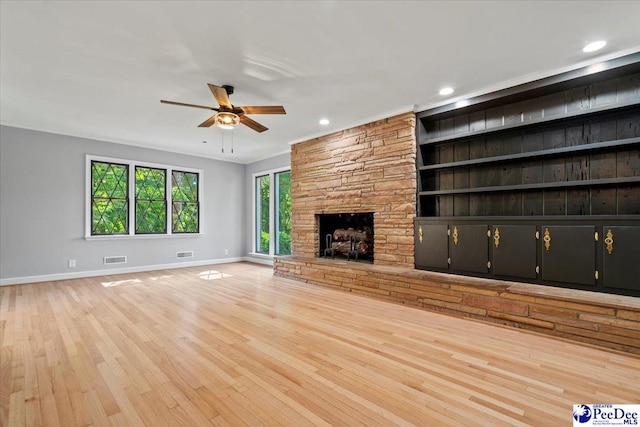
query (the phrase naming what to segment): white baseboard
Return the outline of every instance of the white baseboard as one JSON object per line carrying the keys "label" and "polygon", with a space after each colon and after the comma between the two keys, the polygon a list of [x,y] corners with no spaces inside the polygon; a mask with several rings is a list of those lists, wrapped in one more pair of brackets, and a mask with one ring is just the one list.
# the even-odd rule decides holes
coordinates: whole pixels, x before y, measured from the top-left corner
{"label": "white baseboard", "polygon": [[90,277],[129,273],[152,271],[159,270],[220,264],[246,261],[264,264],[262,261],[251,257],[236,257],[234,258],[227,258],[164,264],[132,267],[113,268],[101,270],[81,271],[70,273],[63,273],[33,276],[28,276],[0,279],[0,286],[4,286],[31,283],[72,279]]}

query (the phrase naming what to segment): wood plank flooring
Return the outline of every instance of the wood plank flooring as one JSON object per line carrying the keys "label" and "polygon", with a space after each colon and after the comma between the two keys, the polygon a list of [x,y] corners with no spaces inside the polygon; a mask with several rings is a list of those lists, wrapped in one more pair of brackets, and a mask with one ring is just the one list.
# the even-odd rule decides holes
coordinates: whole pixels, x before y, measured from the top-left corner
{"label": "wood plank flooring", "polygon": [[0,426],[244,426],[275,425],[408,426],[566,426],[571,424],[573,403],[640,403],[640,358],[546,336],[425,311],[271,276],[273,269],[245,262],[214,266],[0,287]]}

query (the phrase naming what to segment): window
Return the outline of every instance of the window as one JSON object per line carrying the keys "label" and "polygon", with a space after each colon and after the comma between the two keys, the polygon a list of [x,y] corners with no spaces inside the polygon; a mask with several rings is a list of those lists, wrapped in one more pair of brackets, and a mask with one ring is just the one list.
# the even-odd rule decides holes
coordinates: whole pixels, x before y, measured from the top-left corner
{"label": "window", "polygon": [[[115,159],[98,158],[87,155],[87,187],[91,190],[87,202],[87,237],[93,236],[197,234],[201,233],[200,220],[201,179],[203,171]],[[172,177],[169,184],[167,178]]]}
{"label": "window", "polygon": [[291,175],[290,171],[275,173],[276,183],[276,187],[277,201],[275,215],[277,219],[276,226],[275,254],[280,255],[291,254],[291,206],[290,183]]}
{"label": "window", "polygon": [[136,203],[136,234],[161,234],[166,233],[166,228],[167,224],[166,217],[166,170],[136,166],[135,171]]}
{"label": "window", "polygon": [[256,193],[257,197],[256,204],[256,236],[257,240],[256,245],[256,252],[269,254],[270,238],[269,228],[270,222],[270,187],[270,176],[268,175],[256,178]]}
{"label": "window", "polygon": [[199,209],[198,174],[194,173],[178,171],[172,171],[172,229],[173,233],[197,233],[199,228]]}
{"label": "window", "polygon": [[93,161],[91,165],[92,186],[91,191],[91,235],[129,234],[128,211],[128,165]]}
{"label": "window", "polygon": [[254,175],[255,183],[254,191],[255,199],[254,221],[255,227],[254,252],[269,255],[285,255],[291,253],[291,207],[290,184],[291,174],[288,168],[284,170],[276,170]]}

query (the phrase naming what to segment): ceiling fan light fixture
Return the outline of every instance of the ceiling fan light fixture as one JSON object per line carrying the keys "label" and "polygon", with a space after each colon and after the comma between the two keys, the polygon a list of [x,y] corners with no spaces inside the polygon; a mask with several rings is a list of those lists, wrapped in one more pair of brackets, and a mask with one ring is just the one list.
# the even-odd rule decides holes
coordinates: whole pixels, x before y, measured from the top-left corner
{"label": "ceiling fan light fixture", "polygon": [[220,112],[216,114],[215,121],[215,125],[223,129],[234,129],[235,126],[239,124],[240,118],[237,114],[230,112]]}

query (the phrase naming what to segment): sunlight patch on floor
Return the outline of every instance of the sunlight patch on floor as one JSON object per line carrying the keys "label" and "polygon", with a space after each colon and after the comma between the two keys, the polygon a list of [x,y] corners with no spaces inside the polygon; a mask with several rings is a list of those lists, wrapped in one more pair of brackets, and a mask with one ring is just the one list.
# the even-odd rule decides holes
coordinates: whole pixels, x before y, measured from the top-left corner
{"label": "sunlight patch on floor", "polygon": [[163,275],[165,276],[150,277],[149,280],[156,281],[158,281],[164,279],[173,277],[173,275]]}
{"label": "sunlight patch on floor", "polygon": [[209,270],[199,273],[198,275],[201,279],[206,280],[215,280],[223,278],[232,277],[234,277],[231,275],[226,273],[222,273],[218,271],[214,270]]}
{"label": "sunlight patch on floor", "polygon": [[142,280],[138,279],[126,279],[128,280],[124,280],[109,282],[103,282],[101,283],[103,287],[111,287],[120,286],[126,284],[135,284],[142,283]]}

